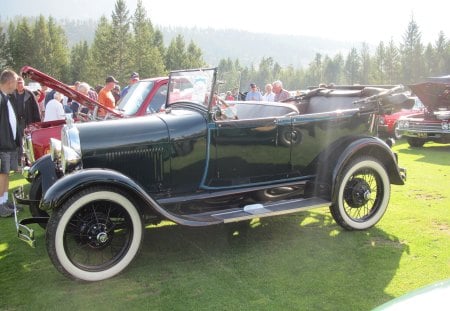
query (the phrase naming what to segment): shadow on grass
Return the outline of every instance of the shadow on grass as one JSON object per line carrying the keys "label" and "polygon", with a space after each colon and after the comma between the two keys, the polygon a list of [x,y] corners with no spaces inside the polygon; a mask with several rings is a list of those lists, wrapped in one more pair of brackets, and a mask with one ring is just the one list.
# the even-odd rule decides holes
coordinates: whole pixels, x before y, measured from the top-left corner
{"label": "shadow on grass", "polygon": [[441,165],[450,165],[450,144],[445,145],[435,144],[425,144],[424,147],[418,148],[408,146],[410,145],[405,144],[403,148],[398,149],[399,153],[402,153],[410,155],[414,155],[421,156],[416,161],[434,164]]}
{"label": "shadow on grass", "polygon": [[65,278],[57,272],[46,255],[44,231],[37,228],[38,247],[33,250],[17,240],[11,231],[4,237],[5,223],[0,223],[3,242],[0,242],[0,264],[2,271],[2,281],[0,285],[0,308],[26,307],[31,300],[37,309],[54,308],[63,299],[68,310],[74,310],[101,305],[100,311],[125,308],[132,310],[148,309],[169,310],[311,310],[368,310],[391,299],[384,291],[396,273],[402,253],[409,251],[397,238],[375,227],[369,230],[349,232],[340,229],[326,212],[319,211],[264,219],[257,221],[200,228],[192,228],[170,225],[146,229],[141,253],[129,267],[119,275],[106,281],[93,283],[74,282]]}
{"label": "shadow on grass", "polygon": [[[180,301],[194,309],[196,304],[188,302],[191,295],[196,296],[196,302],[203,301],[204,306],[231,304],[232,310],[241,307],[248,308],[289,309],[356,309],[361,310],[370,309],[392,298],[383,292],[397,271],[401,255],[409,249],[399,239],[376,228],[361,232],[347,232],[337,226],[327,214],[317,213],[308,213],[301,215],[264,219],[254,223],[244,223],[202,228],[189,228],[178,226],[167,226],[147,230],[141,255],[122,277],[131,281],[138,279],[145,283],[152,283],[159,293],[171,292],[176,287]],[[177,306],[173,295],[162,296],[167,305]],[[215,297],[217,301],[212,305],[207,297]]]}

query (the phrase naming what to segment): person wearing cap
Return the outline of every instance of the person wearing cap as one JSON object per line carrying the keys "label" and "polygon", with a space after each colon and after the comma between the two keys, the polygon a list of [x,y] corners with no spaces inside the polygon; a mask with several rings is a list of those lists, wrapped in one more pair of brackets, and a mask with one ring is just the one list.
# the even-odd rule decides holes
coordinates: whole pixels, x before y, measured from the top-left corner
{"label": "person wearing cap", "polygon": [[[115,99],[112,93],[112,91],[118,82],[113,76],[108,76],[105,81],[105,85],[100,91],[98,95],[98,102],[107,107],[113,109],[115,108]],[[102,109],[99,109],[98,114],[100,116],[105,116],[107,112]]]}
{"label": "person wearing cap", "polygon": [[256,84],[255,83],[251,83],[250,86],[250,90],[247,94],[245,98],[245,101],[262,101],[263,99],[262,95],[257,88]]}
{"label": "person wearing cap", "polygon": [[136,72],[132,72],[130,76],[129,85],[124,88],[123,89],[120,95],[121,98],[123,98],[127,93],[130,87],[134,84],[139,81],[139,74]]}

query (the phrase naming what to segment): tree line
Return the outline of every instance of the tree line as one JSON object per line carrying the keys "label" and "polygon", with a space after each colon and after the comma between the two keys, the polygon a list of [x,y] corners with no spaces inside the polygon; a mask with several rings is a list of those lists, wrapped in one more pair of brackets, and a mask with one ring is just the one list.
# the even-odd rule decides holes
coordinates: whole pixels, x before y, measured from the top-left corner
{"label": "tree line", "polygon": [[[140,0],[133,14],[129,13],[124,0],[117,0],[110,19],[102,16],[97,25],[92,43],[82,40],[69,48],[67,37],[62,27],[51,17],[46,18],[42,15],[33,19],[23,17],[17,21],[11,21],[5,32],[0,25],[0,68],[10,67],[18,70],[25,65],[30,65],[67,83],[77,81],[86,81],[92,85],[103,84],[106,76],[113,75],[122,83],[126,85],[130,73],[136,71],[143,77],[165,76],[171,70],[203,67],[207,65],[204,59],[202,50],[192,40],[187,44],[182,35],[177,35],[165,47],[162,32],[153,26]],[[347,54],[339,53],[331,56],[317,53],[307,66],[299,68],[292,65],[282,67],[273,56],[263,57],[258,64],[242,65],[238,59],[224,58],[217,64],[209,64],[219,67],[219,71],[233,77],[233,88],[241,83],[241,90],[245,91],[250,82],[256,83],[262,88],[267,83],[277,80],[283,81],[285,88],[292,90],[301,89],[321,83],[348,84],[408,84],[418,82],[429,76],[436,76],[450,73],[450,42],[441,30],[435,42],[425,45],[422,41],[419,27],[412,17],[399,45],[392,40],[386,43],[381,41],[372,54],[367,43],[362,43],[359,48],[352,47]],[[236,41],[232,44],[240,44]]]}

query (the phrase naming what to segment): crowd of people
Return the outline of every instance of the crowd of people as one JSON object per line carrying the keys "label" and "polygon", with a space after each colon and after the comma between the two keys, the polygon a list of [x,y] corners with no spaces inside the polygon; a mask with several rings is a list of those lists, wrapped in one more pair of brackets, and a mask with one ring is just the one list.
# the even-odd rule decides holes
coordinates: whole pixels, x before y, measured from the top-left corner
{"label": "crowd of people", "polygon": [[255,83],[250,83],[250,89],[247,93],[245,99],[247,101],[256,101],[279,102],[283,102],[291,97],[289,92],[283,88],[283,84],[280,80],[276,80],[271,84],[266,84],[264,89],[265,91],[263,95],[260,90]]}

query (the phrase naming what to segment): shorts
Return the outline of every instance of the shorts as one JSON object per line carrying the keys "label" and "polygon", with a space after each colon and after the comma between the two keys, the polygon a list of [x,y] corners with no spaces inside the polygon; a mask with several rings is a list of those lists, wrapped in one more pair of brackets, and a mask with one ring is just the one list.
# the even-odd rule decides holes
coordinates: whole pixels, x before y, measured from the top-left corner
{"label": "shorts", "polygon": [[18,152],[16,151],[11,151],[7,152],[0,152],[0,174],[9,174],[11,170],[15,170],[14,171],[18,170]]}

